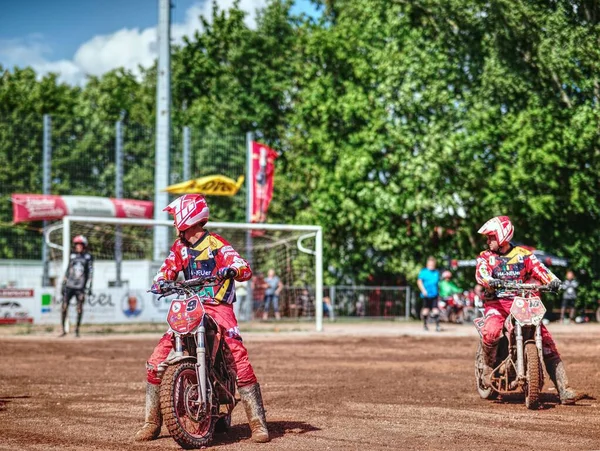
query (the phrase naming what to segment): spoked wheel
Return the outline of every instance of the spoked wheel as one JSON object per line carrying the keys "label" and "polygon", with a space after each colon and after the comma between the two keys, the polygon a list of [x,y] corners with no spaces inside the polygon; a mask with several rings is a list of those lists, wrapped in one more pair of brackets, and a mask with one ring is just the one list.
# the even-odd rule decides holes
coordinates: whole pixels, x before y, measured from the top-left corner
{"label": "spoked wheel", "polygon": [[160,402],[163,419],[171,436],[184,449],[200,448],[207,445],[212,438],[215,425],[212,419],[210,408],[203,408],[197,401],[199,388],[195,366],[194,362],[185,362],[168,367],[163,377],[160,390]]}
{"label": "spoked wheel", "polygon": [[526,372],[527,384],[525,388],[525,403],[527,408],[534,410],[539,407],[540,399],[540,393],[542,388],[541,369],[540,360],[538,354],[538,349],[534,343],[527,343],[525,346],[526,368]]}
{"label": "spoked wheel", "polygon": [[478,347],[476,354],[475,361],[475,378],[476,382],[477,390],[479,394],[482,399],[488,399],[492,400],[497,398],[498,393],[490,387],[486,386],[483,381],[484,366],[485,366],[483,351],[482,346],[480,341]]}

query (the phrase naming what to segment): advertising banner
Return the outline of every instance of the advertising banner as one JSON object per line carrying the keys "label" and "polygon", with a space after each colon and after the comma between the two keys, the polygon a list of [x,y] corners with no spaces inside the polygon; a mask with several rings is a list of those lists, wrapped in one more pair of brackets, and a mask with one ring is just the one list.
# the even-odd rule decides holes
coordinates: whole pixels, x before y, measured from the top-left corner
{"label": "advertising banner", "polygon": [[252,142],[252,181],[253,185],[252,222],[259,223],[266,222],[267,211],[273,195],[274,171],[274,162],[278,155],[276,151],[258,142]]}
{"label": "advertising banner", "polygon": [[115,199],[91,196],[65,196],[30,194],[15,194],[11,196],[13,207],[13,222],[17,223],[26,221],[55,220],[68,215],[103,217],[136,218],[153,219],[153,202],[127,199]]}
{"label": "advertising banner", "polygon": [[7,324],[30,323],[34,323],[34,313],[36,310],[36,304],[35,291],[32,289],[0,289],[0,324]]}
{"label": "advertising banner", "polygon": [[175,194],[200,193],[204,195],[221,196],[235,196],[244,182],[244,176],[238,177],[237,181],[222,175],[213,175],[190,180],[172,185],[166,188],[164,191]]}
{"label": "advertising banner", "polygon": [[[158,300],[158,296],[146,292],[146,290],[111,287],[103,289],[95,290],[91,296],[87,296],[83,308],[83,324],[102,324],[156,322],[165,322],[166,328],[166,316],[171,299],[164,299]],[[62,294],[56,291],[42,293],[37,300],[37,310],[40,317],[39,322],[45,324],[59,324],[62,304]],[[74,297],[70,302],[69,317],[71,322],[75,321],[76,315],[76,301]]]}

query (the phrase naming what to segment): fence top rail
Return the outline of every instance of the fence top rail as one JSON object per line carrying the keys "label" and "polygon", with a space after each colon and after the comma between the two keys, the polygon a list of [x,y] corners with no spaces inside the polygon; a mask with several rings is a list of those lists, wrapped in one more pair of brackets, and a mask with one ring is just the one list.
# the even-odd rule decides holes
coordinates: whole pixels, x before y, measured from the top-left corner
{"label": "fence top rail", "polygon": [[[219,222],[208,221],[206,228],[223,228],[243,230],[278,230],[291,231],[314,232],[321,232],[322,226],[307,225],[279,224],[236,223]],[[62,219],[72,222],[89,222],[119,225],[146,225],[173,226],[173,220],[156,220],[125,218],[95,217],[71,216],[66,216]]]}
{"label": "fence top rail", "polygon": [[406,290],[409,286],[375,286],[353,285],[334,285],[336,290],[340,289],[345,290],[376,290],[376,289],[384,291],[395,291]]}

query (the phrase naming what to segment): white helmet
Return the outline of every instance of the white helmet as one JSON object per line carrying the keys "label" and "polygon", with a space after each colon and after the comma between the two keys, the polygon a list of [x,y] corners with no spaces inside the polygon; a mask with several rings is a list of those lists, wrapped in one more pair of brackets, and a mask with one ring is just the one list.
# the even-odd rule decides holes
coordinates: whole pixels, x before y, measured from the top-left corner
{"label": "white helmet", "polygon": [[500,247],[507,243],[512,239],[514,232],[514,228],[509,217],[507,216],[497,216],[487,221],[477,232],[481,234],[494,237]]}

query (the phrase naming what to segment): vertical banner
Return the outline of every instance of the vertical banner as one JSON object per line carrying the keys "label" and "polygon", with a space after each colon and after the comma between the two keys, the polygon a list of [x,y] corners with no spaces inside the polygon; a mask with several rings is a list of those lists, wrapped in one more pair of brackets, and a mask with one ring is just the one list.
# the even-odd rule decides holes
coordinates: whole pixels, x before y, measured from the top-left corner
{"label": "vertical banner", "polygon": [[278,155],[276,151],[260,143],[252,142],[252,174],[253,192],[252,223],[261,223],[266,222],[267,211],[273,194],[274,172],[274,162]]}

